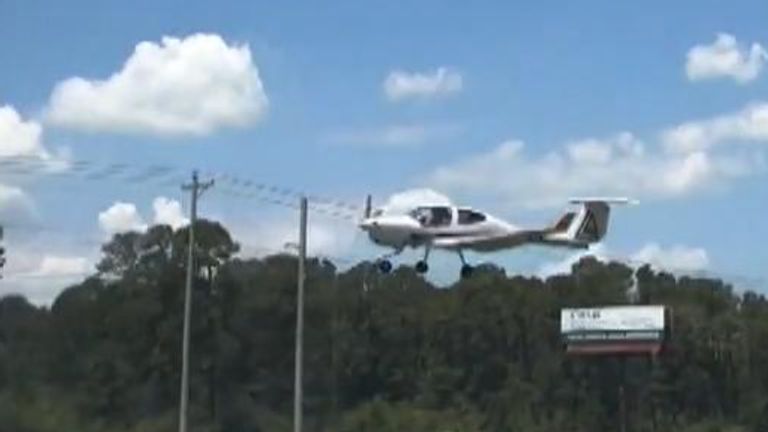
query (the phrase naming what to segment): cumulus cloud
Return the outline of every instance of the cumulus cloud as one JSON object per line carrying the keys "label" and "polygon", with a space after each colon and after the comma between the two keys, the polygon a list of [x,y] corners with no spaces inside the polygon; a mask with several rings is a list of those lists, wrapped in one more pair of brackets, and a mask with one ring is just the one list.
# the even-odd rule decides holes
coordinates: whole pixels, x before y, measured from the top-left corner
{"label": "cumulus cloud", "polygon": [[[11,105],[0,106],[0,163],[4,164],[0,173],[0,177],[12,183],[13,173],[20,172],[27,174],[65,168],[65,160],[51,154],[42,143],[43,127],[35,121],[23,119]],[[18,186],[0,183],[0,216],[6,223],[8,220],[21,221],[32,216],[34,207],[31,198]]]}
{"label": "cumulus cloud", "polygon": [[748,48],[738,43],[734,36],[726,33],[719,33],[713,43],[706,45],[697,45],[691,48],[687,54],[686,73],[689,80],[696,81],[709,80],[719,78],[729,78],[743,84],[751,81],[758,77],[768,59],[768,53],[764,47],[758,43],[754,43]]}
{"label": "cumulus cloud", "polygon": [[47,160],[51,156],[42,144],[42,128],[40,124],[34,121],[25,121],[11,105],[0,106],[0,158],[15,157],[24,157],[37,158]]}
{"label": "cumulus cloud", "polygon": [[752,142],[768,144],[768,103],[760,102],[748,106],[740,111],[703,120],[687,122],[669,129],[663,133],[663,142],[666,149],[671,152],[686,153],[707,149],[720,144],[727,144],[735,142]]}
{"label": "cumulus cloud", "polygon": [[546,262],[539,267],[535,274],[543,278],[559,274],[570,274],[572,266],[585,257],[591,256],[600,261],[615,261],[622,262],[631,267],[636,268],[646,264],[651,265],[654,269],[667,271],[675,273],[692,273],[706,270],[710,264],[709,258],[706,249],[681,245],[675,245],[668,247],[664,247],[652,241],[626,256],[620,256],[613,253],[602,243],[595,244],[588,250],[574,252],[557,261]]}
{"label": "cumulus cloud", "polygon": [[426,98],[456,93],[461,92],[463,85],[463,79],[461,74],[455,71],[445,67],[440,67],[435,70],[427,72],[408,72],[400,70],[395,70],[389,73],[383,84],[384,93],[390,101],[399,101],[410,98]]}
{"label": "cumulus cloud", "polygon": [[99,213],[98,218],[99,226],[106,234],[111,235],[118,233],[130,231],[137,231],[141,232],[147,229],[147,225],[144,221],[136,207],[133,203],[117,201],[107,209]]}
{"label": "cumulus cloud", "polygon": [[406,212],[417,206],[426,205],[452,205],[450,198],[440,192],[427,188],[416,188],[399,192],[391,195],[386,202],[381,208],[384,212],[397,214]]}
{"label": "cumulus cloud", "polygon": [[24,191],[17,187],[0,184],[0,221],[5,222],[25,222],[34,212],[34,205],[32,201]]}
{"label": "cumulus cloud", "polygon": [[631,259],[636,263],[646,263],[657,269],[685,272],[693,272],[705,270],[709,267],[709,258],[705,249],[678,245],[673,246],[666,249],[655,243],[649,243],[631,255]]}
{"label": "cumulus cloud", "polygon": [[13,183],[18,183],[18,179],[14,174],[23,174],[23,178],[29,178],[30,174],[58,171],[67,167],[66,159],[59,155],[52,155],[43,144],[43,128],[38,122],[31,120],[25,120],[11,105],[0,105],[0,172],[0,221],[7,223],[24,223],[35,217],[34,202],[25,191]]}
{"label": "cumulus cloud", "polygon": [[162,224],[171,226],[175,230],[188,224],[189,220],[184,215],[182,207],[179,201],[163,197],[158,197],[153,201],[154,221],[155,224]]}
{"label": "cumulus cloud", "polygon": [[88,275],[93,269],[93,259],[88,256],[44,253],[38,248],[31,250],[27,245],[13,244],[14,253],[8,256],[7,266],[4,270],[4,277],[3,282],[0,286],[0,296],[14,293],[23,295],[31,302],[38,305],[49,305],[63,288],[80,280]]}
{"label": "cumulus cloud", "polygon": [[608,259],[606,255],[607,250],[603,243],[598,243],[591,246],[589,250],[580,250],[569,254],[562,259],[557,261],[546,262],[539,267],[535,273],[538,276],[542,278],[546,278],[551,276],[565,274],[570,274],[572,269],[573,265],[577,263],[582,259],[586,257],[591,256],[600,261],[605,261]]}
{"label": "cumulus cloud", "polygon": [[434,141],[451,138],[460,132],[460,128],[454,125],[432,125],[410,124],[402,124],[376,128],[367,128],[340,130],[329,134],[324,140],[332,144],[348,146],[391,148],[413,148]]}
{"label": "cumulus cloud", "polygon": [[[297,224],[279,220],[244,225],[236,223],[230,224],[232,233],[242,243],[242,255],[249,256],[263,256],[281,253],[294,253],[292,246],[297,244],[299,234]],[[355,228],[346,224],[330,223],[320,220],[316,220],[308,225],[307,238],[307,253],[311,256],[322,256],[333,258],[346,254],[352,247],[355,237]]]}
{"label": "cumulus cloud", "polygon": [[91,80],[79,77],[70,78],[57,84],[52,93],[47,111],[47,120],[54,124],[79,130],[166,135],[204,135],[225,127],[242,127],[258,121],[266,113],[268,102],[258,71],[247,45],[228,44],[217,34],[195,34],[185,38],[163,37],[159,43],[147,41],[139,43],[121,69],[105,80]]}
{"label": "cumulus cloud", "polygon": [[[100,227],[105,234],[110,235],[117,233],[131,231],[144,232],[149,226],[135,204],[127,202],[117,201],[107,209],[99,213],[98,218],[98,222]],[[161,196],[154,199],[152,203],[153,216],[152,220],[154,224],[170,225],[174,230],[181,228],[189,223],[188,219],[184,214],[180,201]]]}
{"label": "cumulus cloud", "polygon": [[511,206],[532,208],[559,205],[568,197],[576,195],[617,195],[648,199],[665,199],[681,197],[726,184],[733,180],[766,171],[765,149],[748,143],[768,144],[768,103],[754,103],[741,110],[709,119],[687,122],[662,130],[657,143],[649,143],[626,131],[604,138],[591,138],[565,143],[543,154],[532,154],[521,140],[507,141],[490,150],[466,157],[461,161],[436,168],[424,180],[426,184],[457,196],[469,193],[507,203]]}
{"label": "cumulus cloud", "polygon": [[57,256],[45,255],[41,261],[38,269],[33,273],[42,276],[63,276],[82,275],[91,270],[91,264],[88,258],[84,257],[79,257]]}
{"label": "cumulus cloud", "polygon": [[681,196],[729,179],[747,174],[751,168],[748,162],[727,157],[719,157],[703,152],[675,155],[649,151],[646,144],[630,133],[625,132],[602,140],[592,139],[567,144],[564,149],[554,150],[536,157],[526,153],[524,143],[520,141],[508,141],[487,152],[473,156],[455,164],[438,168],[428,176],[427,183],[456,194],[467,193],[508,203],[510,206],[537,208],[561,205],[568,197],[584,195],[628,196],[634,198],[667,198]]}

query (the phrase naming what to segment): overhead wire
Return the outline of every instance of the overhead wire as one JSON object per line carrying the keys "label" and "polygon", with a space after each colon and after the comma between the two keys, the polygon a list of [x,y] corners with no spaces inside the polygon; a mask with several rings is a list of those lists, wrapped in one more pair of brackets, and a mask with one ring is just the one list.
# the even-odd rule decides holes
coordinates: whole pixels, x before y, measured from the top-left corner
{"label": "overhead wire", "polygon": [[255,181],[244,177],[229,174],[215,173],[209,173],[209,176],[221,182],[228,184],[234,188],[246,190],[257,191],[298,199],[302,197],[306,197],[311,205],[316,208],[334,207],[335,211],[326,211],[330,215],[349,219],[349,215],[352,211],[358,214],[362,212],[362,207],[339,200],[326,197],[287,187],[273,185]]}
{"label": "overhead wire", "polygon": [[[132,164],[121,162],[100,162],[82,159],[55,161],[32,156],[11,156],[9,157],[0,157],[0,166],[3,175],[12,175],[67,176],[80,178],[87,181],[104,180],[116,180],[131,184],[157,183],[163,186],[172,186],[186,179],[188,170],[177,166],[156,164],[146,165]],[[220,182],[226,183],[237,189],[253,192],[258,192],[262,195],[272,195],[295,198],[306,197],[314,208],[334,208],[323,212],[331,216],[353,220],[349,214],[353,212],[360,215],[362,207],[354,204],[297,189],[258,181],[243,176],[207,170],[203,174]],[[250,197],[250,193],[243,196]]]}

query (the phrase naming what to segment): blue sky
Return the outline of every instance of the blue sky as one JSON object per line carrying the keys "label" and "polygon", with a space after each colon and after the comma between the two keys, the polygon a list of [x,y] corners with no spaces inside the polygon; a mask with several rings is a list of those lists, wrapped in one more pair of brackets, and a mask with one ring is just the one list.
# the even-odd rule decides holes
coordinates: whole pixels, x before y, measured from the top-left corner
{"label": "blue sky", "polygon": [[[637,196],[643,205],[616,210],[604,250],[613,255],[678,259],[694,269],[753,284],[767,277],[765,249],[755,240],[768,236],[764,221],[768,191],[763,156],[768,140],[768,121],[761,117],[768,94],[765,48],[768,44],[768,3],[763,1],[607,2],[468,2],[364,3],[138,1],[129,3],[89,1],[52,2],[0,0],[0,106],[9,106],[25,124],[37,123],[43,134],[36,142],[53,159],[87,160],[102,166],[121,161],[131,166],[172,165],[179,174],[195,168],[239,176],[358,203],[371,191],[382,204],[390,194],[413,188],[433,188],[459,201],[525,224],[547,223],[563,210],[565,196],[607,193]],[[60,107],[51,95],[66,80],[77,76],[91,83],[119,74],[139,43],[148,42],[163,50],[164,35],[186,42],[196,33],[221,38],[223,51],[244,49],[264,91],[251,98],[236,98],[243,112],[216,117],[207,132],[160,131],[115,116],[132,113],[126,109],[101,120],[92,107],[116,105],[108,92],[68,92]],[[34,214],[5,211],[8,239],[21,256],[9,264],[5,290],[51,290],[24,281],[21,276],[41,276],[47,286],[72,269],[85,271],[97,255],[96,245],[107,236],[98,216],[119,201],[134,204],[144,223],[153,221],[152,201],[161,196],[186,203],[178,188],[165,181],[135,185],[112,177],[97,182],[69,174],[10,176],[0,172],[0,184],[22,191]],[[203,214],[224,219],[252,249],[276,248],[291,229],[291,210],[211,191],[202,204]],[[354,258],[375,254],[348,224],[316,214],[317,251]],[[150,81],[125,94],[144,95],[156,114],[169,107],[203,105],[206,93],[174,91],[174,81],[154,85]],[[491,257],[514,271],[532,271],[568,257],[566,253],[525,249]],[[420,76],[438,87],[404,90],[400,99],[386,94],[386,77],[399,72],[411,82]],[[454,257],[442,257],[434,264],[437,280],[449,281],[456,274]],[[667,135],[683,124],[701,133],[694,143]],[[458,86],[436,81],[439,68],[460,81]],[[209,79],[240,79],[236,72],[226,71]],[[704,54],[691,66],[690,52],[698,45]],[[733,42],[717,39],[725,32]],[[23,229],[25,224],[47,230]],[[269,101],[261,107],[259,94]]]}

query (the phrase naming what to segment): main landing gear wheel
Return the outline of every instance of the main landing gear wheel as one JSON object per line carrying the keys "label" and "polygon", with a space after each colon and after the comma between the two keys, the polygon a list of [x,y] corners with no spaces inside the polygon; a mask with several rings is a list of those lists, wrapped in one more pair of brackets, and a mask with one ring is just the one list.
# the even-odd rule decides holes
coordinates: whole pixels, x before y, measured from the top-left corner
{"label": "main landing gear wheel", "polygon": [[378,262],[378,268],[381,273],[386,274],[390,273],[392,269],[392,264],[389,260],[385,259],[383,259]]}
{"label": "main landing gear wheel", "polygon": [[461,267],[461,279],[465,279],[469,278],[472,274],[474,270],[474,269],[471,265],[465,264]]}
{"label": "main landing gear wheel", "polygon": [[416,263],[415,268],[416,272],[420,274],[425,274],[428,270],[428,265],[426,261],[422,260],[421,260]]}
{"label": "main landing gear wheel", "polygon": [[467,262],[464,256],[462,251],[459,249],[457,252],[459,256],[462,263],[461,271],[460,274],[462,279],[464,279],[468,278],[472,275],[474,268],[470,265]]}

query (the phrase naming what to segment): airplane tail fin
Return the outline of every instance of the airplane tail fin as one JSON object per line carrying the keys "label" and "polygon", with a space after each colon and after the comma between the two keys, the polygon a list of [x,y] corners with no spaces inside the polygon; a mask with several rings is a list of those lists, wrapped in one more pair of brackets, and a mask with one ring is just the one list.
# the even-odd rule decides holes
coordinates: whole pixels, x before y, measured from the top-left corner
{"label": "airplane tail fin", "polygon": [[607,232],[611,204],[631,204],[637,202],[624,198],[574,198],[569,201],[574,204],[582,204],[581,208],[576,212],[567,212],[551,229],[546,239],[553,242],[576,246],[585,246],[601,241]]}

